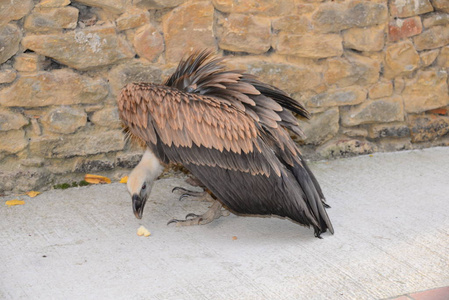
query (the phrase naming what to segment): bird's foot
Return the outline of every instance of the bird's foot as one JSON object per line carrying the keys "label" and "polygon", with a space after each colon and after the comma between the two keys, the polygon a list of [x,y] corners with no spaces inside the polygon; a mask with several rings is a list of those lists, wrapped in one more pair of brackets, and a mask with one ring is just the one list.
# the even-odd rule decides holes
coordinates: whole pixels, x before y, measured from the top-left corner
{"label": "bird's foot", "polygon": [[203,201],[207,201],[211,202],[215,201],[210,195],[207,191],[204,191],[200,192],[188,190],[184,188],[180,187],[176,187],[174,188],[173,188],[172,192],[179,191],[183,192],[182,193],[179,199],[179,201],[181,201],[185,199],[183,198],[191,197],[195,199],[196,200]]}
{"label": "bird's foot", "polygon": [[208,211],[201,215],[191,213],[186,215],[185,220],[172,219],[166,224],[168,225],[172,223],[176,223],[176,226],[181,226],[202,225],[207,224],[211,222],[216,219],[220,218],[222,216],[228,216],[230,213],[226,210],[222,210],[222,205],[219,201],[215,200],[215,201]]}

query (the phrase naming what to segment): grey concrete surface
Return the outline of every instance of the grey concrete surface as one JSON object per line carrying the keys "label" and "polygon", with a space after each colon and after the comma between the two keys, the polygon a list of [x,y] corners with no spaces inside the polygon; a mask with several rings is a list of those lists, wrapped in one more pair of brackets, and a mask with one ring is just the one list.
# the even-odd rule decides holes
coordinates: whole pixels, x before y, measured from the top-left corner
{"label": "grey concrete surface", "polygon": [[[7,207],[4,202],[14,197],[1,197],[0,216],[0,299],[379,299],[449,285],[449,148],[434,148],[425,150],[394,153],[383,153],[340,160],[315,162],[311,166],[322,186],[331,208],[328,212],[335,227],[335,235],[324,234],[322,240],[313,237],[313,230],[282,219],[249,217],[230,215],[203,226],[185,227],[166,226],[168,220],[188,213],[205,211],[210,203],[191,200],[177,201],[178,195],[170,192],[174,186],[188,186],[183,179],[170,178],[157,181],[142,220],[135,219],[125,185],[118,183],[46,192],[34,198],[19,196],[27,202],[21,206]],[[153,233],[148,238],[136,236],[136,229],[142,224]]]}

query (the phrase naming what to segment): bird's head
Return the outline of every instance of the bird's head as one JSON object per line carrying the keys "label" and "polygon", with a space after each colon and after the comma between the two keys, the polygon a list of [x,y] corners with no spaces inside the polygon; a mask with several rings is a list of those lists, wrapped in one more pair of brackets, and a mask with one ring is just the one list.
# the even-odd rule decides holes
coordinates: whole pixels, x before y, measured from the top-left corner
{"label": "bird's head", "polygon": [[153,187],[154,180],[159,176],[163,169],[159,161],[148,149],[144,154],[140,162],[133,170],[130,174],[128,178],[127,187],[130,194],[132,198],[132,203],[133,211],[137,219],[141,219],[142,217],[144,207]]}

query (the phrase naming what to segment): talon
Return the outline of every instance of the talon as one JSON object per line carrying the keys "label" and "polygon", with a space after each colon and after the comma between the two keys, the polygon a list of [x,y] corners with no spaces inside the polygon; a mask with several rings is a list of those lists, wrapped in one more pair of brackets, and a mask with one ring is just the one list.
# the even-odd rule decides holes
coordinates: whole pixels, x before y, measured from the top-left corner
{"label": "talon", "polygon": [[175,223],[182,222],[182,220],[175,219],[171,219],[171,220],[167,222],[167,226],[168,225],[172,223]]}
{"label": "talon", "polygon": [[183,201],[185,197],[186,198],[190,196],[186,193],[182,194],[179,198],[178,201]]}
{"label": "talon", "polygon": [[199,217],[201,216],[193,213],[190,213],[186,215],[185,219],[186,219],[190,217]]}
{"label": "talon", "polygon": [[188,192],[189,191],[184,188],[180,187],[175,187],[172,189],[172,193],[178,190],[180,190],[184,192]]}

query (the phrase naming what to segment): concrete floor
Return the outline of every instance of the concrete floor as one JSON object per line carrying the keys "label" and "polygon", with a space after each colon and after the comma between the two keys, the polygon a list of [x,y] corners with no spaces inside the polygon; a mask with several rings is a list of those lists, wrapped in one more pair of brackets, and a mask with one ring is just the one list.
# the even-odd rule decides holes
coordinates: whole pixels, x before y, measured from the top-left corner
{"label": "concrete floor", "polygon": [[[172,188],[179,185],[189,187],[182,179],[171,178],[157,181],[142,220],[134,218],[125,185],[117,183],[46,192],[34,198],[18,196],[26,202],[23,206],[7,207],[4,202],[15,197],[2,197],[0,209],[0,299],[380,299],[449,285],[449,148],[434,148],[418,151],[384,153],[326,162],[314,162],[311,166],[322,186],[331,208],[328,212],[335,228],[335,235],[324,234],[322,240],[314,238],[313,230],[278,218],[243,217],[230,215],[203,226],[184,227],[166,226],[167,221],[174,217],[180,218],[191,212],[204,212],[210,203],[189,200],[177,201],[179,195],[170,193]],[[151,237],[138,237],[135,232],[141,224],[152,232]]]}

